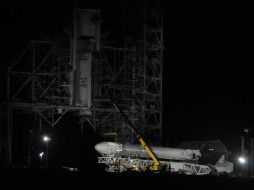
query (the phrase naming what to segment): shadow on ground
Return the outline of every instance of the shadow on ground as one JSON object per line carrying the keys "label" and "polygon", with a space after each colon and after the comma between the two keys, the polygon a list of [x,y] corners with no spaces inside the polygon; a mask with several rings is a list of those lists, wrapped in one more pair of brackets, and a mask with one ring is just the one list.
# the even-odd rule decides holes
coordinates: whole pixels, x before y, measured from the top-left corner
{"label": "shadow on ground", "polygon": [[54,187],[58,188],[83,189],[95,189],[99,188],[108,189],[135,189],[139,188],[146,189],[156,189],[160,188],[167,189],[187,189],[211,189],[224,188],[250,189],[254,189],[254,178],[246,178],[222,176],[194,176],[178,175],[166,173],[161,174],[143,173],[106,173],[101,170],[94,170],[87,168],[89,169],[76,172],[70,172],[63,170],[52,171],[32,170],[12,170],[1,172],[1,181],[0,186],[6,185],[9,187],[13,186],[35,188],[50,188]]}

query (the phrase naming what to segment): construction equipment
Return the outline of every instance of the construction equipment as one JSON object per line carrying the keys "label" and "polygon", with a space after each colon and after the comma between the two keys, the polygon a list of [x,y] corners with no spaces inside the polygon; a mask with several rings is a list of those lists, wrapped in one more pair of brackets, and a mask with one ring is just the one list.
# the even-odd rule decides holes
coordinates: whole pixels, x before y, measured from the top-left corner
{"label": "construction equipment", "polygon": [[149,170],[154,171],[158,171],[160,168],[160,163],[156,155],[151,149],[148,144],[147,144],[142,136],[131,122],[129,119],[118,105],[109,92],[108,95],[112,103],[119,112],[123,117],[126,122],[130,128],[134,133],[141,146],[147,153],[153,161],[154,163],[148,167]]}

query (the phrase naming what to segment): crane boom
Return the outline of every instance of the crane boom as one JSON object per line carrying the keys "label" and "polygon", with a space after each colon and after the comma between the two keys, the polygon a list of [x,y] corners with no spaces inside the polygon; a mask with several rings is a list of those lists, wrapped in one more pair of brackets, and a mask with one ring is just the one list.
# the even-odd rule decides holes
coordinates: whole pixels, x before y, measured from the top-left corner
{"label": "crane boom", "polygon": [[159,169],[160,165],[160,164],[157,157],[153,152],[149,146],[147,144],[144,139],[132,123],[123,111],[119,108],[117,104],[110,94],[108,94],[112,103],[119,112],[123,117],[132,131],[134,132],[140,144],[145,150],[151,158],[152,159],[154,163],[153,165],[148,168],[153,171],[157,171]]}

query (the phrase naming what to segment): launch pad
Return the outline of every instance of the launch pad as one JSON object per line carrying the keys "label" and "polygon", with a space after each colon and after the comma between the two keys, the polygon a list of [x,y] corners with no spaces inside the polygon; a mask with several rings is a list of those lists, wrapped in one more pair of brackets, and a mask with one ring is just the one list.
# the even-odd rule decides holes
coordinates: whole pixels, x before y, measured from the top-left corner
{"label": "launch pad", "polygon": [[[98,163],[107,165],[108,167],[105,171],[112,172],[124,172],[133,170],[134,167],[140,168],[144,171],[146,171],[148,167],[155,163],[151,160],[137,159],[130,158],[112,157],[98,157]],[[210,174],[211,170],[208,166],[190,163],[179,162],[167,161],[160,161],[161,166],[162,165],[164,172],[174,173],[190,175],[206,175]]]}

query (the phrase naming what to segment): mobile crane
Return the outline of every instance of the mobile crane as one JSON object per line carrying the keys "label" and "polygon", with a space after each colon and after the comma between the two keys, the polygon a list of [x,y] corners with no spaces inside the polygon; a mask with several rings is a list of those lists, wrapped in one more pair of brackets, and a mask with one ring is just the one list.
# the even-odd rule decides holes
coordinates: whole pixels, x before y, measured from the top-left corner
{"label": "mobile crane", "polygon": [[126,115],[118,105],[109,92],[108,95],[111,101],[114,106],[119,112],[123,117],[124,119],[127,123],[130,128],[134,133],[142,148],[145,149],[145,150],[152,160],[153,160],[154,164],[150,166],[149,167],[148,169],[152,171],[156,171],[160,170],[161,166],[159,160],[158,162],[158,157],[156,155],[151,149],[148,144],[147,144],[142,136],[135,127]]}

